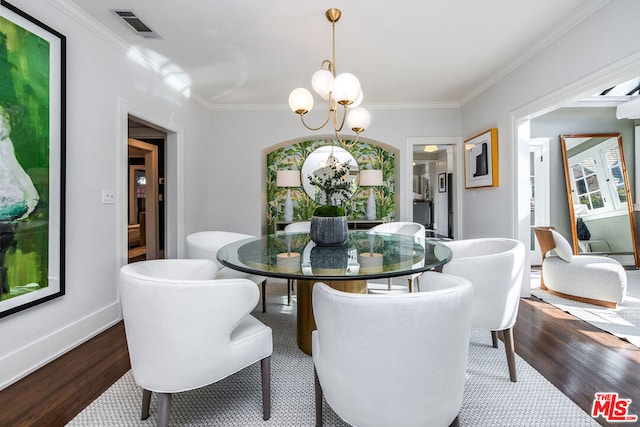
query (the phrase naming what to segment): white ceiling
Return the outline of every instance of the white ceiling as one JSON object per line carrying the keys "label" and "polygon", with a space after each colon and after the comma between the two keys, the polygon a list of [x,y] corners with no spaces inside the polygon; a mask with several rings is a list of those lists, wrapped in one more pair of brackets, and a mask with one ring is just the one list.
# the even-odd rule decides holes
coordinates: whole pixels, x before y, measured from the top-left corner
{"label": "white ceiling", "polygon": [[[399,0],[392,2],[376,2],[369,0],[191,0],[182,2],[165,0],[75,0],[52,0],[72,11],[73,3],[128,44],[135,47],[164,71],[171,73],[177,86],[211,108],[286,107],[290,90],[300,86],[310,88],[310,79],[323,60],[331,58],[331,25],[324,16],[326,10],[334,6],[342,10],[342,17],[336,25],[336,72],[352,72],[360,78],[365,97],[363,105],[461,105],[558,36],[605,4],[609,0]],[[109,9],[131,9],[146,24],[160,35],[161,39],[145,39],[136,34],[113,14]]]}

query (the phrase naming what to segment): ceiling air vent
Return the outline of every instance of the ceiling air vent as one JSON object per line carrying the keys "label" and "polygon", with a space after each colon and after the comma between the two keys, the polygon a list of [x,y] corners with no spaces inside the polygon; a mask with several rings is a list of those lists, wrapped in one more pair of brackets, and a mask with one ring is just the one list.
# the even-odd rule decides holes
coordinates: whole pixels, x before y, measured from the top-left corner
{"label": "ceiling air vent", "polygon": [[131,28],[133,29],[135,33],[143,37],[148,38],[159,38],[159,35],[156,33],[139,18],[132,10],[116,9],[112,9],[111,11]]}

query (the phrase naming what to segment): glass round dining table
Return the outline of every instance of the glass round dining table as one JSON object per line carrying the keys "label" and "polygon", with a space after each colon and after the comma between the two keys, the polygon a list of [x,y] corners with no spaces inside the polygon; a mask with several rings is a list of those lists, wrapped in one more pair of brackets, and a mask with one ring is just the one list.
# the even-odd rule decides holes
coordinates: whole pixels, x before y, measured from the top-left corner
{"label": "glass round dining table", "polygon": [[338,246],[318,246],[310,238],[308,233],[291,233],[271,234],[230,243],[217,251],[217,258],[226,267],[252,274],[293,280],[297,280],[297,337],[299,349],[311,355],[311,332],[316,328],[313,313],[311,296],[313,284],[321,281],[336,289],[348,292],[367,293],[367,280],[380,279],[404,276],[440,268],[451,259],[451,252],[449,248],[438,241],[399,234],[378,233],[364,230],[365,231],[350,231],[346,244]]}

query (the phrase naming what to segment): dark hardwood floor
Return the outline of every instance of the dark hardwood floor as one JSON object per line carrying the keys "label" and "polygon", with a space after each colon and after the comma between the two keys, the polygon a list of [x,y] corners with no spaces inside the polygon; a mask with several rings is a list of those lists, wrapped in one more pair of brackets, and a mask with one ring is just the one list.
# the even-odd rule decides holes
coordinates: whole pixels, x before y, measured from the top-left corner
{"label": "dark hardwood floor", "polygon": [[73,350],[12,385],[0,391],[0,427],[37,426],[63,426],[125,373],[130,369],[129,357],[125,339],[123,323],[119,323]]}
{"label": "dark hardwood floor", "polygon": [[[632,399],[630,410],[632,414],[640,415],[640,350],[629,344],[535,298],[522,300],[515,329],[516,352],[588,413],[590,413],[595,392],[617,392],[621,398]],[[129,363],[123,324],[121,322],[98,336],[0,392],[0,426],[63,426],[129,369]],[[599,418],[600,425],[608,425],[603,419]]]}
{"label": "dark hardwood floor", "polygon": [[[516,350],[518,354],[586,412],[590,414],[596,392],[617,392],[621,398],[632,399],[630,414],[640,415],[640,349],[569,314],[536,298],[532,297],[521,301],[515,331]],[[615,425],[605,421],[601,417],[597,419],[601,425]]]}

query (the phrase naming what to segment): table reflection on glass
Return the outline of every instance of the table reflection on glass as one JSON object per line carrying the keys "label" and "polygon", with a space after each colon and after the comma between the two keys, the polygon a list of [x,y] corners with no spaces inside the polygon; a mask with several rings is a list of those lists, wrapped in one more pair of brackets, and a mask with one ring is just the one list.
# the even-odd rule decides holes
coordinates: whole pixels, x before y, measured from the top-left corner
{"label": "table reflection on glass", "polygon": [[234,242],[221,248],[217,253],[218,260],[224,265],[232,269],[263,276],[297,280],[297,335],[299,347],[307,354],[311,354],[311,333],[315,328],[311,297],[313,284],[321,281],[336,289],[347,292],[366,293],[368,280],[404,276],[440,268],[451,259],[451,252],[448,247],[436,241],[423,239],[405,235],[377,233],[369,231],[350,231],[348,241],[342,246],[319,246],[309,239],[309,233],[295,233],[271,234]]}

